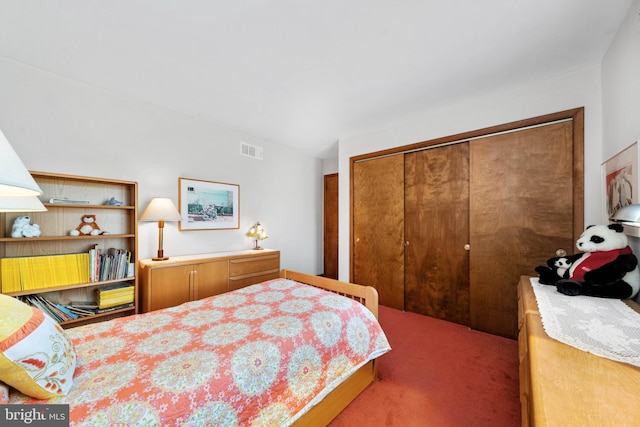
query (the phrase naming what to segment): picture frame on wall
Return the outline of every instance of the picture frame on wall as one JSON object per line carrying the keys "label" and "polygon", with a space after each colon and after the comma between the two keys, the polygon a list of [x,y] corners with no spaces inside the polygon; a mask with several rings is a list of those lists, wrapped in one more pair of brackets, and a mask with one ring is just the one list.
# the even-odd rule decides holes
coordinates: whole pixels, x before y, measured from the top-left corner
{"label": "picture frame on wall", "polygon": [[179,178],[179,207],[181,218],[179,229],[184,231],[195,230],[228,229],[239,229],[240,208],[239,201],[240,185],[187,178]]}
{"label": "picture frame on wall", "polygon": [[615,213],[619,209],[630,204],[638,203],[638,192],[640,189],[640,182],[638,179],[638,169],[639,163],[638,154],[638,143],[637,141],[609,159],[602,164],[602,170],[605,200],[605,214],[607,219],[611,218]]}

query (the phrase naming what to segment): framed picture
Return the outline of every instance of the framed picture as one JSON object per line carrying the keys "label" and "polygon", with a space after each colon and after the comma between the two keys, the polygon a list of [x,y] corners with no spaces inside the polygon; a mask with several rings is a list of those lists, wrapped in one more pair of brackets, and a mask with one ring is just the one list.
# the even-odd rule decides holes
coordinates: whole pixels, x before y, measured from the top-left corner
{"label": "framed picture", "polygon": [[606,198],[605,203],[605,214],[607,219],[611,217],[618,209],[627,205],[638,203],[638,192],[640,189],[640,183],[638,179],[638,142],[636,142],[606,161],[602,166],[603,179],[605,188],[604,193]]}
{"label": "framed picture", "polygon": [[235,229],[239,229],[239,185],[184,178],[179,178],[179,207],[181,218],[179,230]]}

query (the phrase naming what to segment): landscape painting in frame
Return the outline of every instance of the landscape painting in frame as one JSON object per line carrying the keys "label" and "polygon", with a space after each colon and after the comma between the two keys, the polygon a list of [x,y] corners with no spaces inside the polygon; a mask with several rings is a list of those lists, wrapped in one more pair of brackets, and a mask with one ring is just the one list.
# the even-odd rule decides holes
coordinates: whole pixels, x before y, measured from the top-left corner
{"label": "landscape painting in frame", "polygon": [[229,229],[239,229],[239,185],[186,178],[179,178],[179,201],[181,218],[179,229],[184,230]]}
{"label": "landscape painting in frame", "polygon": [[638,192],[639,188],[638,173],[638,143],[636,142],[608,160],[603,165],[603,172],[605,189],[605,209],[606,218],[611,218],[615,213],[619,209],[630,204],[638,203]]}

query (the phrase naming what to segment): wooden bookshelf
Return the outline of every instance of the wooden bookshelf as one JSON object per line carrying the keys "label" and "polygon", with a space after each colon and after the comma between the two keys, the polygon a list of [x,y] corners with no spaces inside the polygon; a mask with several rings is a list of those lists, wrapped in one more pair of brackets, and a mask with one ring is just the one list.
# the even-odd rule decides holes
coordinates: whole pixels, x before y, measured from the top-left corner
{"label": "wooden bookshelf", "polygon": [[[138,229],[137,225],[138,209],[137,205],[138,193],[137,182],[111,179],[31,171],[33,177],[43,191],[40,199],[49,211],[43,212],[22,212],[0,213],[0,258],[41,256],[78,253],[87,253],[95,246],[106,252],[109,248],[124,249],[130,252],[134,272],[138,272]],[[61,323],[65,327],[76,326],[119,316],[134,314],[138,312],[138,278],[134,276],[120,279],[74,284],[60,284],[54,287],[7,292],[11,296],[38,294],[56,303],[68,304],[72,301],[95,301],[95,290],[108,285],[123,282],[131,282],[135,287],[133,307],[79,318]],[[31,217],[31,224],[38,224],[42,233],[39,237],[12,238],[11,234],[14,221],[20,215],[27,215]],[[100,229],[109,233],[95,236],[71,236],[70,232],[78,227],[84,215],[93,214]],[[50,203],[53,198],[88,201],[86,204],[64,203]],[[104,205],[112,197],[121,202],[122,206]],[[0,269],[0,291],[2,288],[2,273]]]}

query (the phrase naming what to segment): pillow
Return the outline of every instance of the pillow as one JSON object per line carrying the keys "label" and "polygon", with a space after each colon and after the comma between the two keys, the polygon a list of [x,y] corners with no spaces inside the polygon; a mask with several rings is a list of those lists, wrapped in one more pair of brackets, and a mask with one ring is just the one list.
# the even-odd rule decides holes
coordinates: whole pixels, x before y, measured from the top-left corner
{"label": "pillow", "polygon": [[39,309],[28,305],[12,297],[0,293],[0,381],[29,396],[40,399],[47,399],[66,394],[72,386],[72,379],[76,364],[76,354],[71,342],[59,325]]}
{"label": "pillow", "polygon": [[0,383],[0,404],[8,404],[9,394],[9,390],[7,385],[1,382]]}

